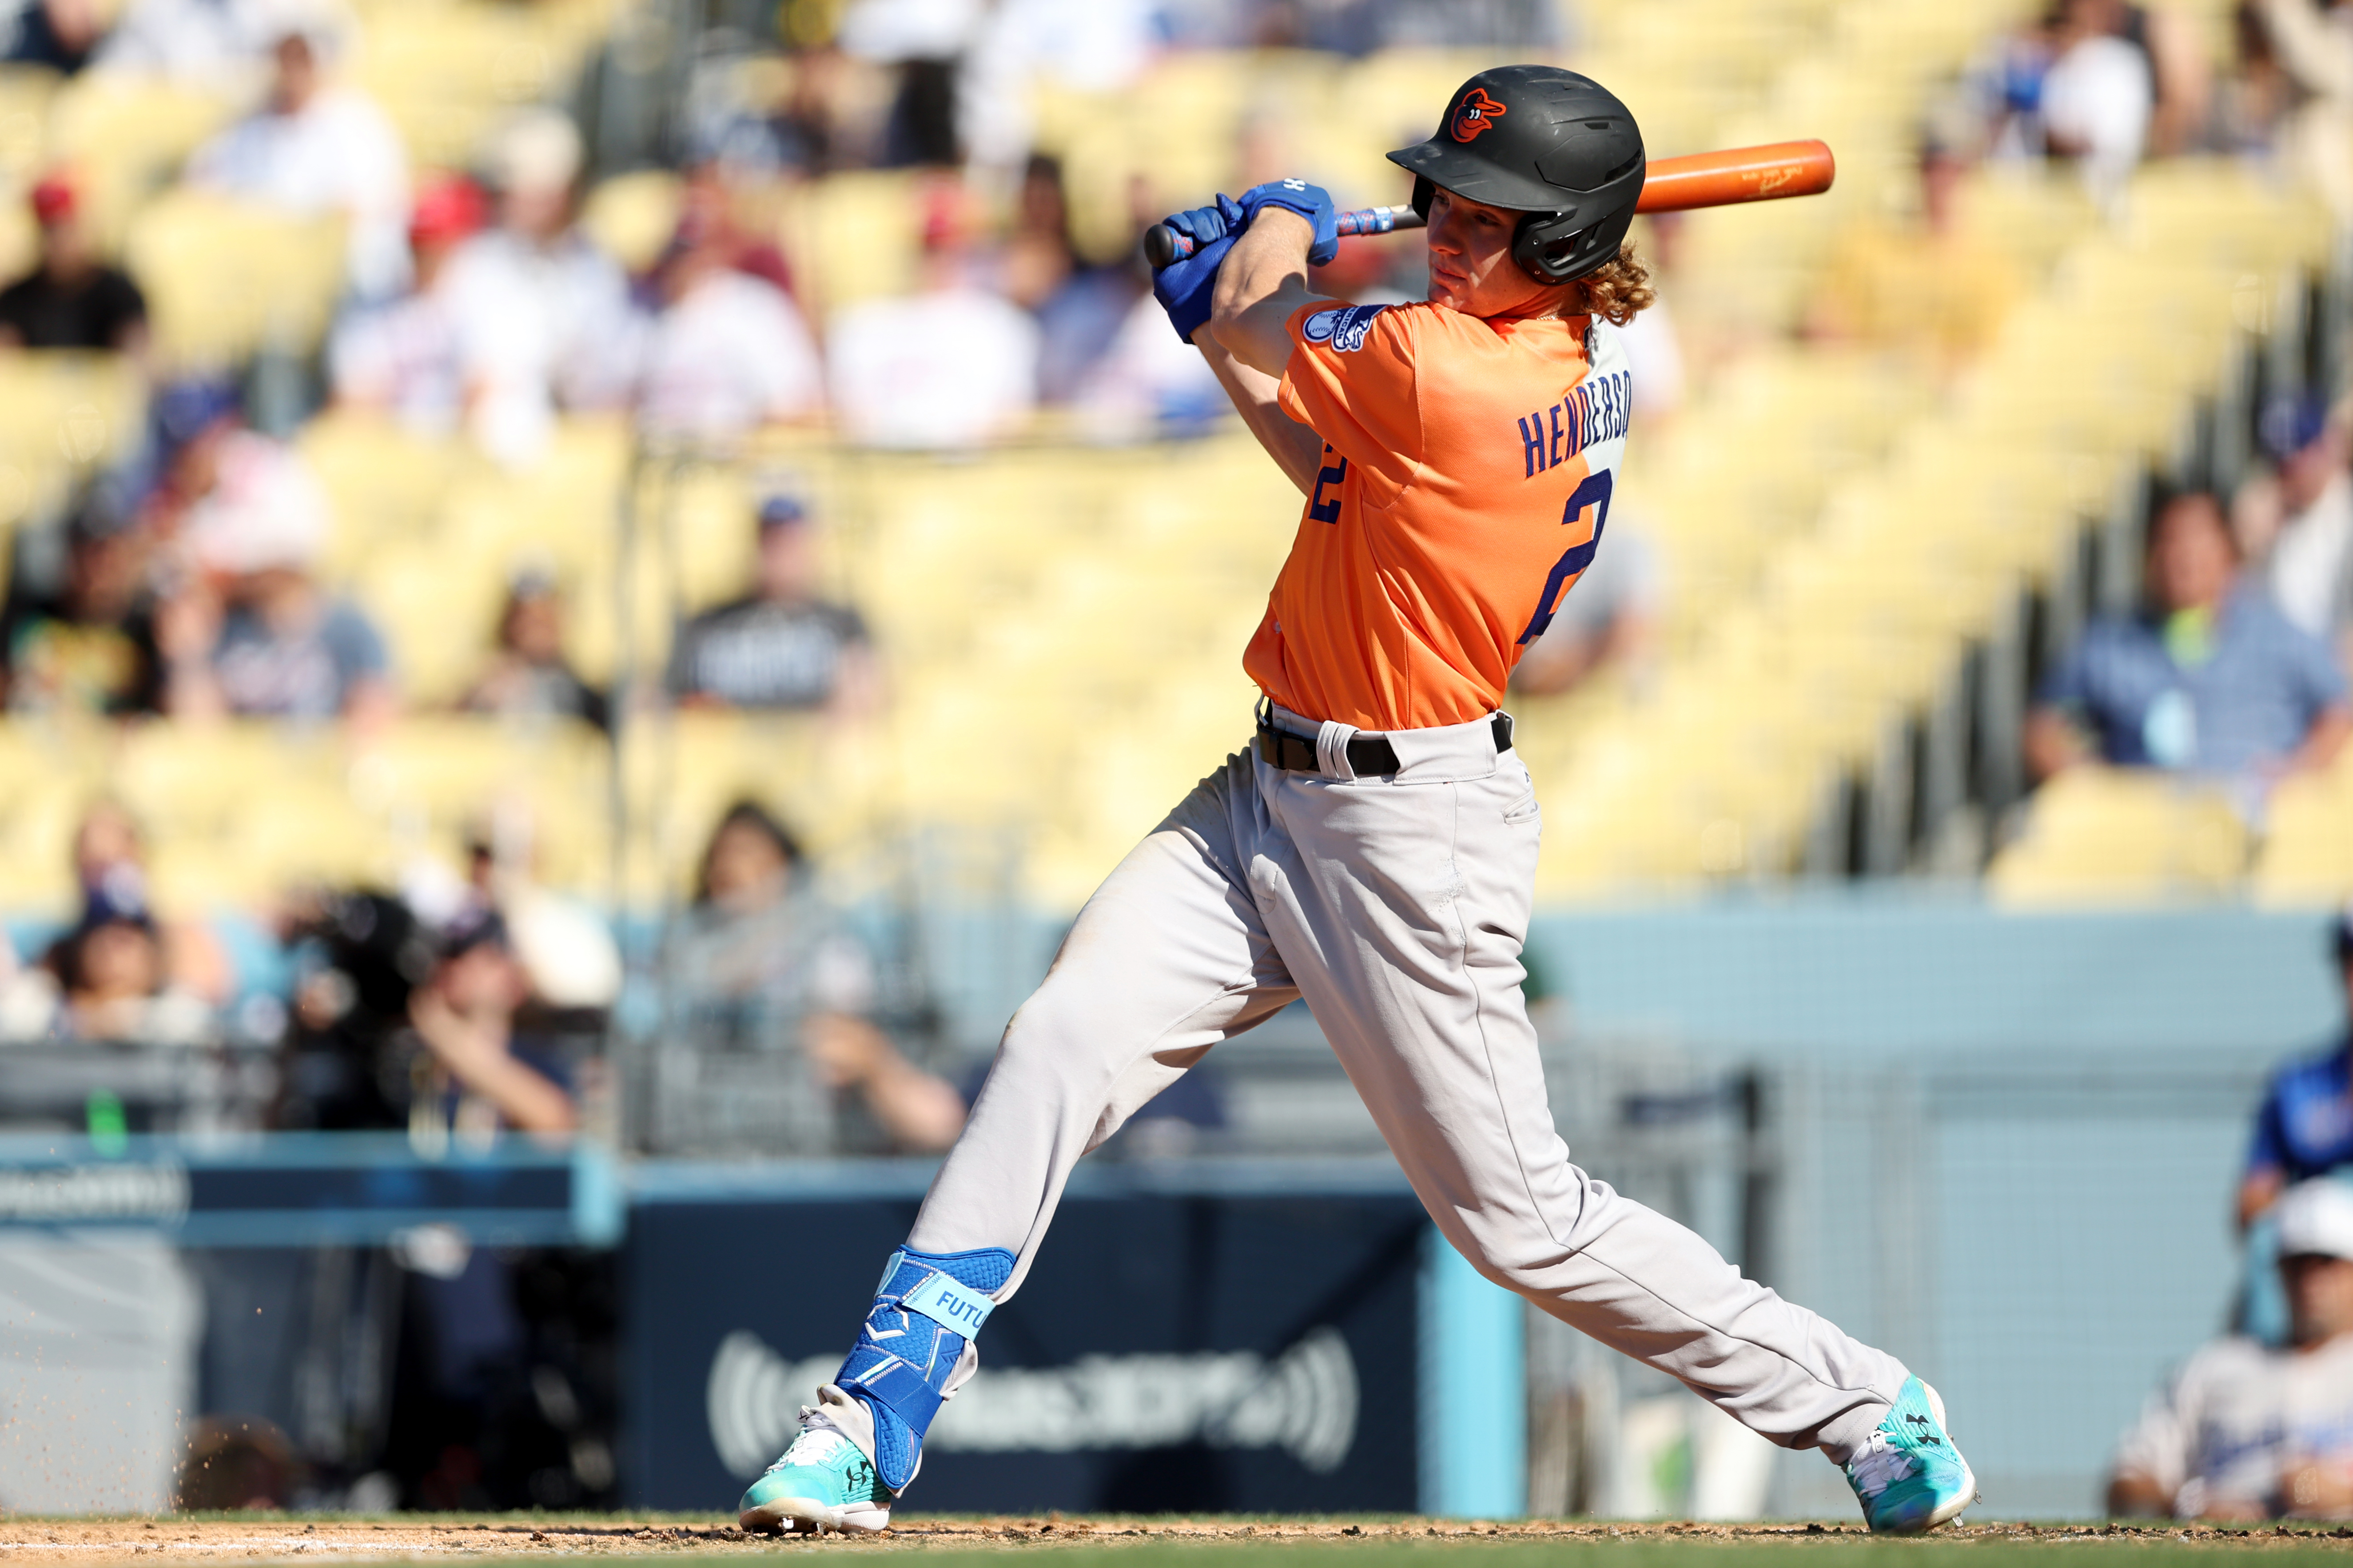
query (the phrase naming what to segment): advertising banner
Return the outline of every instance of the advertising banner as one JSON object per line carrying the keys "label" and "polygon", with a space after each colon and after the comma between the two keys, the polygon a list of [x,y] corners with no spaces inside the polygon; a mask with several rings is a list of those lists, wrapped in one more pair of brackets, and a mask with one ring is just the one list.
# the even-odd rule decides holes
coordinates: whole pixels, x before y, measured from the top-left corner
{"label": "advertising banner", "polygon": [[[1417,1279],[1427,1221],[1400,1182],[1342,1185],[1343,1191],[1256,1190],[1222,1179],[1212,1190],[1093,1191],[1067,1196],[1021,1292],[992,1313],[980,1337],[981,1370],[933,1426],[911,1508],[939,1512],[1390,1510],[1411,1508],[1416,1495]],[[839,1192],[804,1198],[673,1184],[632,1204],[625,1254],[628,1486],[640,1507],[732,1512],[740,1490],[790,1443],[799,1408],[839,1367],[887,1254],[907,1236],[917,1198]]]}

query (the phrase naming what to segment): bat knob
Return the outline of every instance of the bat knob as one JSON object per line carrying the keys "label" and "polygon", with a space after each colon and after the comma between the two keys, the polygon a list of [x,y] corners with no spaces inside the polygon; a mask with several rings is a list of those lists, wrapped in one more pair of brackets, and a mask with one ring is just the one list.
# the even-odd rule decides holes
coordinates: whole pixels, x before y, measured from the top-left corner
{"label": "bat knob", "polygon": [[1190,256],[1194,248],[1191,239],[1166,224],[1155,224],[1145,230],[1143,238],[1143,253],[1149,265],[1155,269],[1161,269]]}

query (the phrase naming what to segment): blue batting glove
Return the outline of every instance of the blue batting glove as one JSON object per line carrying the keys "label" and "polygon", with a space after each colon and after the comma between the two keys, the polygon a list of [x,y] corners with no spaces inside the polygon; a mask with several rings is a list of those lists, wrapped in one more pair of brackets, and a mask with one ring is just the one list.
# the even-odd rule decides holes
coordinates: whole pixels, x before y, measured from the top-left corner
{"label": "blue batting glove", "polygon": [[1314,234],[1307,258],[1311,265],[1322,266],[1331,261],[1337,254],[1336,209],[1327,190],[1300,179],[1285,179],[1256,186],[1244,193],[1239,203],[1245,227],[1261,208],[1277,205],[1306,218],[1313,225]]}
{"label": "blue batting glove", "polygon": [[1247,217],[1241,205],[1229,196],[1219,194],[1212,205],[1175,214],[1163,220],[1167,226],[1185,235],[1195,242],[1196,250],[1218,239],[1239,235],[1246,226]]}
{"label": "blue batting glove", "polygon": [[[1198,243],[1193,255],[1155,272],[1154,279],[1154,296],[1166,310],[1180,340],[1191,343],[1195,332],[1209,319],[1219,268],[1239,237],[1237,232],[1223,232],[1205,243]],[[1175,227],[1177,217],[1167,220]]]}

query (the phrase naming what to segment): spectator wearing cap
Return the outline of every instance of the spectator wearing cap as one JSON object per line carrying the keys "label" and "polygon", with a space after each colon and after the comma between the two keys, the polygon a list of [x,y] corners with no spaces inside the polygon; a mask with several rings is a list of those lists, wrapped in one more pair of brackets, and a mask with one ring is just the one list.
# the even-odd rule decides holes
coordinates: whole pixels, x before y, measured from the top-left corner
{"label": "spectator wearing cap", "polygon": [[568,116],[554,109],[523,110],[502,127],[490,149],[487,172],[496,197],[497,223],[463,244],[450,258],[445,282],[469,375],[470,425],[480,446],[504,464],[527,465],[545,451],[557,410],[609,410],[628,404],[638,377],[646,328],[620,265],[586,237],[575,222],[576,185],[585,154],[579,132]]}
{"label": "spectator wearing cap", "polygon": [[2092,625],[2046,679],[2026,724],[2027,761],[2041,778],[2088,761],[2191,773],[2259,794],[2284,773],[2327,768],[2353,730],[2345,677],[2321,644],[2284,618],[2260,584],[2242,578],[2234,540],[2218,500],[2207,492],[2189,492],[2170,499],[2150,524],[2145,566],[2146,603],[2137,615],[2102,618]]}
{"label": "spectator wearing cap", "polygon": [[127,274],[101,261],[89,236],[77,187],[68,176],[54,172],[35,184],[29,204],[40,233],[40,253],[36,269],[0,290],[0,343],[25,349],[79,349],[142,354],[147,343],[147,310],[142,294]]}
{"label": "spectator wearing cap", "polygon": [[0,990],[0,1037],[18,1039],[67,1038],[192,1044],[211,1037],[216,1008],[233,991],[233,968],[217,937],[199,921],[160,921],[149,902],[142,837],[134,817],[116,801],[101,798],[90,803],[74,834],[71,855],[80,905],[72,925],[49,944],[39,964],[14,974]]}
{"label": "spectator wearing cap", "polygon": [[262,107],[196,151],[185,170],[188,182],[303,216],[333,215],[344,218],[349,287],[362,300],[390,299],[408,281],[408,264],[405,231],[410,204],[406,152],[391,122],[371,100],[353,87],[326,80],[327,53],[335,42],[332,29],[312,19],[280,24],[271,43],[272,76]]}
{"label": "spectator wearing cap", "polygon": [[366,726],[389,719],[394,704],[383,640],[355,607],[323,592],[311,572],[331,524],[324,491],[293,451],[243,426],[233,398],[215,388],[174,388],[163,398],[166,432],[177,432],[148,513],[183,557],[184,575],[156,612],[157,642],[165,662],[165,709],[175,717],[257,716],[318,721],[342,717]]}
{"label": "spectator wearing cap", "polygon": [[608,698],[582,679],[565,655],[564,595],[554,579],[543,571],[527,570],[513,575],[501,613],[490,661],[461,700],[463,710],[530,723],[566,719],[589,723],[603,731],[610,727]]}
{"label": "spectator wearing cap", "polygon": [[2348,1021],[2337,1041],[2324,1055],[2291,1063],[2274,1074],[2261,1105],[2237,1199],[2238,1217],[2242,1227],[2271,1208],[2284,1190],[2314,1177],[2353,1165],[2353,906],[2348,906],[2333,923],[2329,942],[2332,968],[2341,986]]}
{"label": "spectator wearing cap", "polygon": [[864,715],[880,704],[880,679],[867,626],[855,608],[819,597],[816,530],[798,498],[776,494],[759,508],[756,576],[751,594],[698,615],[679,632],[668,677],[671,694],[684,705],[760,710],[821,710],[844,718]]}
{"label": "spectator wearing cap", "polygon": [[411,290],[396,300],[348,312],[338,324],[328,352],[334,399],[341,405],[387,414],[407,428],[427,436],[448,436],[460,427],[478,379],[468,364],[468,351],[449,291],[442,286],[451,255],[484,223],[488,206],[480,189],[463,176],[441,175],[423,183],[410,215],[407,235],[414,271]]}
{"label": "spectator wearing cap", "polygon": [[960,185],[944,180],[924,188],[921,287],[913,295],[867,300],[841,310],[830,325],[827,348],[835,411],[844,433],[857,442],[877,447],[938,449],[970,448],[1010,434],[1026,421],[1037,403],[1040,333],[1030,315],[1007,298],[975,284],[971,205]]}
{"label": "spectator wearing cap", "polygon": [[2260,554],[2263,574],[2280,609],[2293,624],[2337,649],[2341,663],[2353,669],[2353,473],[2348,473],[2348,422],[2316,397],[2283,398],[2266,409],[2258,427],[2262,444],[2277,467],[2270,485],[2242,500],[2241,532],[2253,553]]}
{"label": "spectator wearing cap", "polygon": [[428,1126],[456,1132],[462,1141],[486,1142],[502,1127],[542,1135],[567,1136],[578,1122],[573,1098],[564,1086],[562,1067],[517,1035],[516,1016],[532,996],[529,976],[514,952],[504,921],[495,913],[482,911],[447,933],[430,978],[410,994],[408,1022],[424,1050],[414,1061],[411,1125],[413,1136]]}
{"label": "spectator wearing cap", "polygon": [[725,442],[767,425],[810,419],[823,413],[824,382],[816,343],[789,296],[773,283],[737,269],[734,239],[709,211],[690,207],[653,276],[662,305],[649,342],[638,405],[640,425],[651,436],[699,442]]}
{"label": "spectator wearing cap", "polygon": [[2353,1187],[2324,1176],[2290,1188],[2278,1204],[2280,1269],[2289,1305],[2290,1343],[2276,1347],[2245,1335],[2227,1335],[2199,1348],[2147,1405],[2117,1449],[2106,1495],[2112,1515],[2241,1520],[2353,1517]]}

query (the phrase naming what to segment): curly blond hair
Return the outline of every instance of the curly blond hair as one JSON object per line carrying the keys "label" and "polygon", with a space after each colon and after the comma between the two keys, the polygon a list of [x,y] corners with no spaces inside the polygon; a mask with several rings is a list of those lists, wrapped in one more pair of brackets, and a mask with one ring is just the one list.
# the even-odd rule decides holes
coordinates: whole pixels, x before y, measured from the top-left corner
{"label": "curly blond hair", "polygon": [[1617,258],[1577,280],[1582,293],[1581,303],[1574,300],[1564,314],[1593,314],[1622,328],[1638,313],[1656,303],[1656,294],[1650,285],[1648,269],[1630,241],[1622,244]]}

